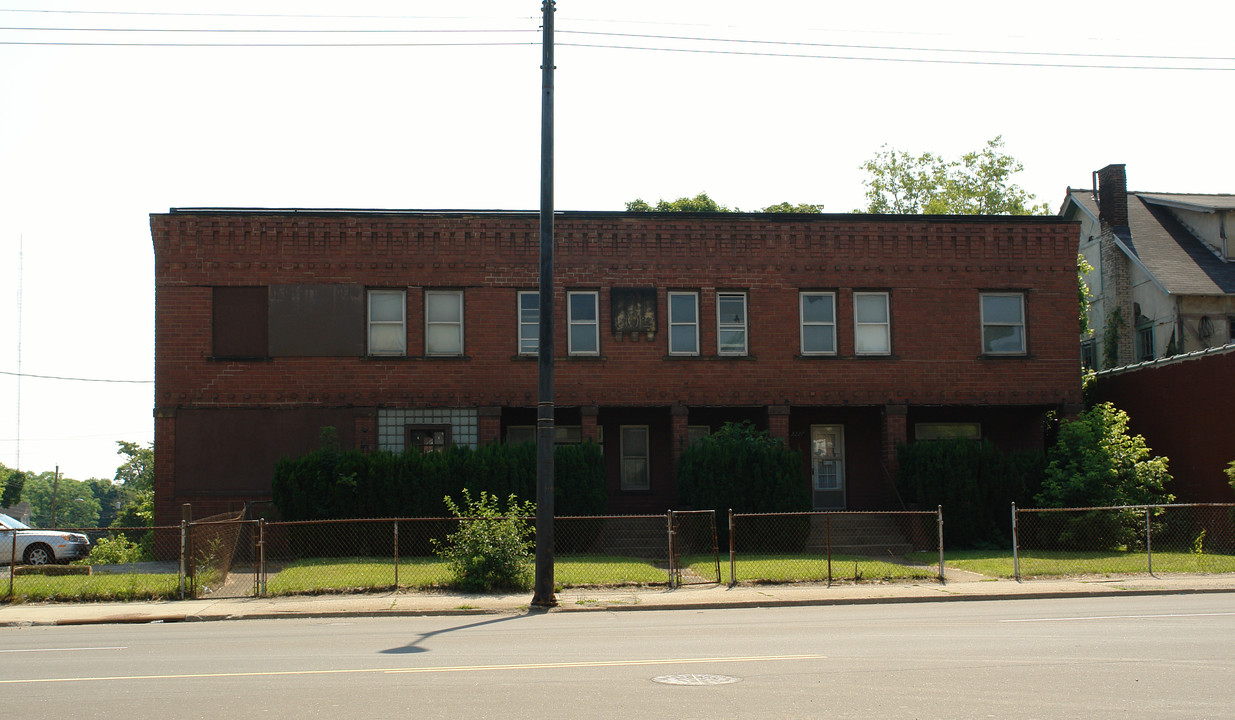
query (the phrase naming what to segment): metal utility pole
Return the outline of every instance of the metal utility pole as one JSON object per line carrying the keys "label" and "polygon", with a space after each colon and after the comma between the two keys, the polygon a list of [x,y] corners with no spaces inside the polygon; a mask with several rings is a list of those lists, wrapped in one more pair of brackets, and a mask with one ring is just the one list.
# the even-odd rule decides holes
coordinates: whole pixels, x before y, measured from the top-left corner
{"label": "metal utility pole", "polygon": [[553,220],[553,113],[554,61],[553,28],[554,0],[543,0],[541,163],[539,236],[540,252],[537,436],[537,481],[536,550],[533,606],[548,608],[557,604],[554,592],[554,380],[553,245],[554,239]]}

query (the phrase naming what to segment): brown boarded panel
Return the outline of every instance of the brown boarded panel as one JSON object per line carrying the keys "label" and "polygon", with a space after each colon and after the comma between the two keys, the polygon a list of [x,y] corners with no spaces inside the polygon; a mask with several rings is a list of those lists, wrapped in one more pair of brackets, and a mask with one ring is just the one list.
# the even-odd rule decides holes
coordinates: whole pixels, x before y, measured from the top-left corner
{"label": "brown boarded panel", "polygon": [[183,409],[176,414],[175,465],[175,495],[198,494],[269,495],[274,464],[283,456],[295,457],[320,448],[321,427],[336,427],[341,448],[354,448],[354,410],[319,408],[273,409],[215,408],[211,409]]}
{"label": "brown boarded panel", "polygon": [[315,285],[275,285],[270,288],[269,305],[269,340],[271,357],[353,357],[366,355],[366,328],[365,287],[357,284],[319,284]]}
{"label": "brown boarded panel", "polygon": [[268,288],[263,286],[251,287],[212,287],[212,356],[219,358],[259,358],[268,356],[268,312],[267,308]]}

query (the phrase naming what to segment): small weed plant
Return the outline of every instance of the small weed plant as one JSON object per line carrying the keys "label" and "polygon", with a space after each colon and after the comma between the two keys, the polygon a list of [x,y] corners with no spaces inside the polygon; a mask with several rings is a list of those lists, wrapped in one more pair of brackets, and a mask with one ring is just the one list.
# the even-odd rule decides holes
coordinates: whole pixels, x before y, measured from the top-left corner
{"label": "small weed plant", "polygon": [[525,590],[530,588],[532,580],[530,562],[533,546],[532,529],[526,518],[535,514],[535,504],[531,501],[520,503],[515,495],[509,495],[504,509],[499,498],[483,491],[474,499],[466,487],[462,492],[462,507],[447,495],[444,500],[449,512],[459,520],[459,528],[442,542],[434,541],[436,554],[446,560],[453,577],[453,585],[466,592],[489,592],[497,590]]}

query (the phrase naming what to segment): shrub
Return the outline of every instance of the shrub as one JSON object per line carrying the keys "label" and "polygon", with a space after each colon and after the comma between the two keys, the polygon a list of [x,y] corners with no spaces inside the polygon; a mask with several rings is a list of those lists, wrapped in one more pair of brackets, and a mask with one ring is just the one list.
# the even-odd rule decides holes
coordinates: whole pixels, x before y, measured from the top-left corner
{"label": "shrub", "polygon": [[1108,403],[1102,403],[1079,415],[1076,419],[1062,422],[1055,445],[1048,452],[1048,463],[1042,488],[1035,498],[1043,507],[1085,507],[1162,504],[1171,502],[1175,497],[1164,488],[1171,478],[1166,457],[1151,457],[1151,450],[1141,435],[1130,435],[1128,431],[1129,415]]}
{"label": "shrub", "polygon": [[1028,500],[1041,483],[1045,455],[1039,451],[1002,452],[991,443],[960,439],[948,439],[916,443],[898,448],[898,485],[904,501],[930,509],[942,505],[945,513],[944,542],[947,548],[968,548],[1010,545],[1010,503]]}
{"label": "shrub", "polygon": [[[1102,403],[1061,424],[1055,445],[1051,448],[1042,488],[1035,498],[1039,505],[1046,507],[1098,507],[1165,504],[1173,501],[1175,497],[1164,488],[1171,478],[1166,457],[1151,457],[1151,450],[1140,435],[1130,435],[1128,430],[1129,416],[1109,403]],[[1061,532],[1057,540],[1061,548],[1106,549],[1133,549],[1144,542],[1143,515],[1137,512],[1107,513],[1100,523],[1093,517],[1092,530],[1086,534],[1083,528],[1084,520],[1077,519]]]}
{"label": "shrub", "polygon": [[[272,481],[272,498],[283,521],[385,517],[444,517],[449,510],[441,498],[458,495],[465,487],[474,492],[483,490],[498,497],[534,497],[536,492],[536,453],[534,444],[492,444],[473,449],[462,445],[427,454],[342,451],[331,428],[323,428],[323,447],[298,458],[283,458],[276,464]],[[598,445],[587,443],[576,446],[560,446],[555,449],[555,515],[587,515],[604,513],[606,498],[604,458]]]}
{"label": "shrub", "polygon": [[138,544],[131,541],[123,534],[119,534],[112,537],[102,537],[94,544],[88,557],[77,561],[73,564],[92,565],[105,565],[134,563],[149,559],[149,555]]}
{"label": "shrub", "polygon": [[[765,431],[757,431],[749,420],[738,423],[726,423],[719,431],[683,449],[677,474],[679,500],[688,508],[716,511],[720,545],[727,544],[727,515],[729,508],[739,513],[802,512],[811,510],[808,484],[803,480],[801,456],[778,438],[773,438]],[[782,547],[804,541],[809,531],[809,519],[804,517],[797,523],[795,536],[779,539]]]}
{"label": "shrub", "polygon": [[459,520],[459,528],[442,542],[434,541],[437,554],[447,562],[453,577],[453,586],[467,592],[487,592],[495,590],[525,590],[531,588],[532,578],[530,560],[534,543],[531,538],[532,529],[526,517],[536,514],[533,502],[520,503],[514,495],[509,496],[504,511],[498,497],[482,490],[475,499],[466,487],[461,492],[463,503],[462,508],[447,495],[443,500],[450,513]]}

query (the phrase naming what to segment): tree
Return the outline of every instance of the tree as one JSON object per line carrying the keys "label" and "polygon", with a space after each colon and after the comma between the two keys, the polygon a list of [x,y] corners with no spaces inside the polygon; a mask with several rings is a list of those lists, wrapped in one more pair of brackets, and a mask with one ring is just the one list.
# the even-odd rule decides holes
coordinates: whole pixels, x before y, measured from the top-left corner
{"label": "tree", "polygon": [[0,464],[0,483],[3,487],[0,491],[0,508],[8,508],[18,504],[21,500],[26,474],[22,471],[10,469]]}
{"label": "tree", "polygon": [[22,498],[31,504],[31,524],[37,527],[97,527],[101,507],[87,483],[64,477],[57,479],[54,472],[50,471],[27,477]]}
{"label": "tree", "polygon": [[1175,498],[1165,487],[1171,480],[1166,457],[1154,457],[1142,436],[1129,434],[1127,413],[1108,403],[1101,403],[1082,413],[1074,420],[1066,420],[1061,423],[1055,445],[1048,452],[1048,463],[1042,488],[1035,499],[1043,507],[1091,507],[1159,504],[1172,502]]}
{"label": "tree", "polygon": [[863,183],[866,187],[867,207],[854,212],[890,214],[950,214],[1045,215],[1051,212],[1046,203],[1033,204],[1034,196],[1009,180],[1011,176],[1023,170],[1021,162],[1003,153],[1003,137],[997,136],[978,151],[967,153],[954,161],[929,152],[917,156],[885,146],[860,167],[869,174]]}
{"label": "tree", "polygon": [[111,526],[121,508],[133,493],[126,493],[124,487],[115,483],[111,479],[99,478],[88,478],[85,482],[100,505],[100,512],[98,523],[101,528]]}
{"label": "tree", "polygon": [[115,481],[125,486],[125,489],[130,491],[153,490],[154,481],[154,452],[152,444],[142,448],[138,443],[123,441],[116,441],[120,447],[117,453],[123,455],[128,459],[118,468],[115,475]]}
{"label": "tree", "polygon": [[[634,212],[742,212],[738,207],[731,208],[715,201],[704,191],[693,197],[681,197],[671,201],[663,199],[652,205],[640,198],[626,203],[626,211]],[[785,202],[763,208],[760,212],[773,213],[821,213],[824,206],[820,204],[793,204]]]}

